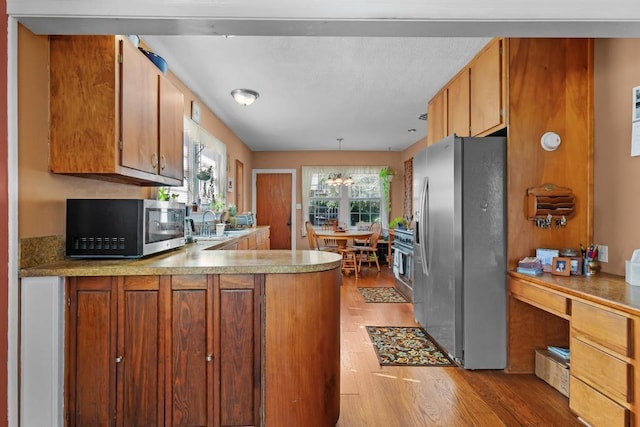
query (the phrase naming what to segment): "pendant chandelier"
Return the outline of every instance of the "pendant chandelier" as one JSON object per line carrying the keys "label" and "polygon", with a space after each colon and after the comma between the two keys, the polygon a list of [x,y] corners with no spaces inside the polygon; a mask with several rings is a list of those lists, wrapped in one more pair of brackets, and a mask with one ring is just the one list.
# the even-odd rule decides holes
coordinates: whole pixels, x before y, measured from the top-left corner
{"label": "pendant chandelier", "polygon": [[329,185],[335,187],[343,185],[348,187],[354,184],[354,181],[351,176],[349,176],[343,177],[341,173],[336,173],[338,174],[330,174],[329,177],[326,182]]}
{"label": "pendant chandelier", "polygon": [[[336,187],[343,185],[348,187],[354,184],[354,179],[350,176],[345,176],[343,177],[342,173],[331,173],[329,177],[326,182],[329,186]],[[341,151],[343,138],[337,138],[339,145],[339,151]]]}

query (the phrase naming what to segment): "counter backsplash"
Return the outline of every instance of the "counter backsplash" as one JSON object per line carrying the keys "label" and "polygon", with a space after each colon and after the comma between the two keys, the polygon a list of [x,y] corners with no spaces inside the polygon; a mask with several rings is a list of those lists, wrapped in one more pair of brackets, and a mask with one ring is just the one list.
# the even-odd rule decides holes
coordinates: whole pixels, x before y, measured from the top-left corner
{"label": "counter backsplash", "polygon": [[65,236],[43,236],[44,237],[21,238],[19,245],[19,265],[21,269],[35,267],[33,266],[44,265],[54,263],[65,259]]}

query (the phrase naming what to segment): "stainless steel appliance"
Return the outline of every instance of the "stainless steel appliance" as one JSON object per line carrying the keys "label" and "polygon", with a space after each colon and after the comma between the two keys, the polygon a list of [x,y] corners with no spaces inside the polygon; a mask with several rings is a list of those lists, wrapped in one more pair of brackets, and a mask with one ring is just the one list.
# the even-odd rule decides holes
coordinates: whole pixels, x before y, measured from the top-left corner
{"label": "stainless steel appliance", "polygon": [[70,257],[83,258],[137,258],[185,245],[185,203],[142,199],[68,199],[66,217],[66,255]]}
{"label": "stainless steel appliance", "polygon": [[414,193],[418,197],[414,202],[414,307],[416,319],[456,362],[467,369],[503,369],[506,364],[506,230],[505,222],[506,202],[505,160],[506,156],[506,139],[501,137],[463,138],[452,135],[429,147],[414,158]]}
{"label": "stainless steel appliance", "polygon": [[392,247],[392,269],[395,278],[394,283],[394,287],[409,301],[413,301],[413,256],[414,250],[413,245],[414,243],[413,230],[395,229]]}

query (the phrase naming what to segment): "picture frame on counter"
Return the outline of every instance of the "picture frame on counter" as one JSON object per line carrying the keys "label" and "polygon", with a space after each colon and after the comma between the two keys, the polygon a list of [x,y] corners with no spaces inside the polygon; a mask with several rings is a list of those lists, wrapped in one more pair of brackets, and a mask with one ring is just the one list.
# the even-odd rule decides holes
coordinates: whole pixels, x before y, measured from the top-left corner
{"label": "picture frame on counter", "polygon": [[571,257],[570,260],[570,275],[582,275],[583,267],[583,259],[580,257]]}
{"label": "picture frame on counter", "polygon": [[571,274],[571,257],[554,257],[552,263],[552,268],[551,272],[553,275],[568,276]]}

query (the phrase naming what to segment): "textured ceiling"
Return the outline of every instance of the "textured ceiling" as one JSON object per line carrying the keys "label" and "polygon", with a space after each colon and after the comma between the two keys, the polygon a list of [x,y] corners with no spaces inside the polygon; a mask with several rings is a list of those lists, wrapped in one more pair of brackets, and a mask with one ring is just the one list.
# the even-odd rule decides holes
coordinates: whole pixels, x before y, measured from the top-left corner
{"label": "textured ceiling", "polygon": [[[402,150],[426,135],[426,123],[417,119],[434,93],[493,36],[532,37],[640,37],[640,9],[636,0],[534,0],[526,1],[500,0],[437,0],[429,1],[405,0],[215,0],[110,0],[7,0],[7,13],[38,34],[139,34],[150,47],[168,61],[170,69],[188,86],[253,150],[333,150],[340,148],[336,138],[343,138],[342,150]],[[242,87],[258,90],[261,96],[253,106],[245,107],[235,104],[228,92]]]}
{"label": "textured ceiling", "polygon": [[[402,150],[426,135],[426,122],[417,118],[425,112],[427,103],[437,90],[465,64],[488,42],[486,38],[307,37],[234,37],[204,36],[141,36],[149,46],[168,61],[170,69],[224,122],[253,150],[334,150],[340,148],[337,138],[343,138],[342,150]],[[236,88],[251,88],[261,94],[252,106],[241,106],[232,99],[229,92]]]}

